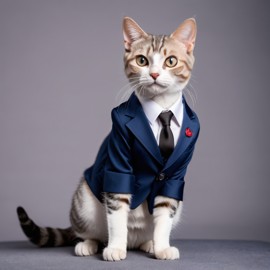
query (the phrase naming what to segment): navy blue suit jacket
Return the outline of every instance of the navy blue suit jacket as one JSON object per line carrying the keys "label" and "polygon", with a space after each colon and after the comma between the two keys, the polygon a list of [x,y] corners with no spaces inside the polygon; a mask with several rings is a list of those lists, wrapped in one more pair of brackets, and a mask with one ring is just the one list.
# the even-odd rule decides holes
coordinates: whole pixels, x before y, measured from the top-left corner
{"label": "navy blue suit jacket", "polygon": [[[113,109],[112,112],[112,129],[109,135],[105,139],[98,153],[95,163],[84,172],[84,176],[90,188],[97,198],[102,201],[104,192],[132,194],[131,209],[134,209],[147,199],[148,203],[149,212],[153,213],[154,200],[157,195],[162,195],[179,200],[183,200],[184,178],[189,162],[190,162],[199,133],[200,126],[196,114],[192,111],[183,97],[184,114],[180,137],[173,152],[167,161],[164,161],[153,133],[139,101],[134,92],[128,101]],[[185,132],[188,127],[192,131],[192,135]]]}

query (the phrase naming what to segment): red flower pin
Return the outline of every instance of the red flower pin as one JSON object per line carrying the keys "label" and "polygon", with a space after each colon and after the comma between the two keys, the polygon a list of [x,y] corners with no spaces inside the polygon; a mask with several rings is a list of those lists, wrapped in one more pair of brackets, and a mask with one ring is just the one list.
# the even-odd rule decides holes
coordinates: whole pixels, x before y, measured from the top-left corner
{"label": "red flower pin", "polygon": [[186,128],[185,133],[185,134],[187,137],[191,137],[193,135],[191,129],[190,128]]}

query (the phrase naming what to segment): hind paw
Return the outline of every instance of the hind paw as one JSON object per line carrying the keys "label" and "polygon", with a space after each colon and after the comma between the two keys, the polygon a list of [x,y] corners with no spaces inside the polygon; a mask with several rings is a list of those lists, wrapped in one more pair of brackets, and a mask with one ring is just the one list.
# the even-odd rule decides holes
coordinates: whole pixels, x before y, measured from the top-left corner
{"label": "hind paw", "polygon": [[98,245],[97,241],[91,240],[86,240],[82,242],[77,243],[75,247],[75,254],[78,256],[90,256],[96,254],[98,250]]}
{"label": "hind paw", "polygon": [[153,254],[154,252],[154,248],[153,241],[151,240],[149,241],[148,241],[144,243],[139,247],[140,249],[141,250],[148,253]]}

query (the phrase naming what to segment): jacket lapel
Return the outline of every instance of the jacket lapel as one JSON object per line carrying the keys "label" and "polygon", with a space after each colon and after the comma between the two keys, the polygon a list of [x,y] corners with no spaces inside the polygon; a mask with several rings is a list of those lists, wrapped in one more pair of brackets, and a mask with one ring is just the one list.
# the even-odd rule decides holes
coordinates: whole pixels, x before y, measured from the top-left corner
{"label": "jacket lapel", "polygon": [[125,114],[133,118],[126,124],[127,127],[141,143],[146,149],[153,157],[153,158],[161,164],[163,164],[163,159],[161,155],[160,151],[155,138],[148,121],[144,113],[141,105],[134,92],[129,101],[127,110]]}
{"label": "jacket lapel", "polygon": [[[183,120],[183,121],[178,141],[173,152],[165,165],[164,170],[168,169],[168,168],[174,164],[177,159],[181,158],[182,155],[187,148],[194,140],[197,136],[198,130],[199,132],[198,125],[198,124],[194,115],[192,111],[187,104],[183,96],[184,113]],[[186,129],[189,128],[192,132],[192,136],[190,137],[186,136]]]}
{"label": "jacket lapel", "polygon": [[[141,143],[152,156],[157,161],[162,165],[164,165],[164,161],[155,138],[145,114],[139,101],[134,92],[129,99],[126,114],[128,116],[132,119],[126,123],[127,127]],[[166,163],[163,171],[167,170],[171,166],[175,163],[177,159],[181,158],[181,156],[187,148],[194,140],[197,136],[199,129],[198,123],[192,111],[187,104],[183,96],[183,100],[184,112],[183,121],[180,133],[179,139],[173,152]],[[193,132],[191,137],[186,136],[186,129],[188,128]]]}

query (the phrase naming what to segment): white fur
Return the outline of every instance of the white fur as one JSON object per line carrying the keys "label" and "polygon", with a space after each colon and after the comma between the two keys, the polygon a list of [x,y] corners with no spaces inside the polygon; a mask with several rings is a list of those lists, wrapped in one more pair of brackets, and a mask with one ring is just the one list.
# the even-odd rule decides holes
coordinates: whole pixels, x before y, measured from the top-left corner
{"label": "white fur", "polygon": [[[163,68],[162,69],[165,58],[159,53],[155,53],[150,57],[149,62],[150,62],[149,66],[142,67],[140,70],[140,75],[137,80],[138,80],[138,88],[136,89],[136,93],[139,99],[144,98],[151,99],[157,103],[161,106],[166,109],[172,106],[179,97],[180,93],[184,89],[188,82],[181,82],[177,80],[177,77],[167,70]],[[158,73],[159,75],[155,81],[151,75],[153,73]]]}
{"label": "white fur", "polygon": [[[108,240],[108,245],[103,252],[103,256],[104,260],[111,261],[116,261],[121,260],[126,258],[127,243],[128,227],[128,218],[129,208],[127,204],[123,203],[120,209],[115,211],[113,211],[109,214],[107,214],[107,222],[109,239]],[[130,198],[131,196],[130,195],[126,195],[126,197]]]}
{"label": "white fur", "polygon": [[[180,258],[179,250],[175,247],[171,247],[169,242],[170,236],[171,231],[173,227],[179,220],[180,219],[181,207],[178,207],[176,214],[176,215],[173,220],[169,215],[168,212],[168,208],[159,208],[155,209],[154,214],[154,234],[153,238],[154,244],[154,250],[156,258],[161,259],[176,259]],[[164,197],[158,196],[156,199],[155,203],[158,203],[164,201]],[[172,200],[167,198],[166,200]]]}
{"label": "white fur", "polygon": [[[171,229],[179,222],[182,206],[181,202],[178,207],[174,218],[170,218],[170,209],[163,207],[155,208],[153,215],[150,215],[146,201],[135,210],[130,210],[127,204],[123,203],[122,207],[118,210],[106,215],[106,207],[98,201],[89,188],[85,181],[79,187],[82,191],[83,199],[83,203],[80,208],[78,215],[84,219],[88,226],[86,231],[82,233],[75,232],[77,236],[82,238],[86,241],[77,244],[75,248],[75,254],[78,256],[88,256],[97,253],[97,241],[109,244],[104,250],[103,255],[104,260],[113,261],[118,261],[126,258],[127,253],[127,249],[132,249],[139,248],[145,252],[154,253],[157,259],[175,259],[179,258],[179,252],[175,247],[170,247],[169,240]],[[159,196],[155,200],[155,204],[165,201],[175,200]]]}
{"label": "white fur", "polygon": [[84,241],[79,243],[75,246],[75,254],[78,256],[89,256],[97,253],[98,249],[98,242],[93,240],[88,239]]}
{"label": "white fur", "polygon": [[[107,234],[106,215],[106,211],[105,206],[98,201],[89,188],[86,182],[82,182],[84,183],[77,188],[82,190],[83,202],[82,206],[79,208],[80,210],[78,214],[84,220],[87,225],[88,230],[87,230],[82,233],[75,232],[77,236],[83,239],[96,239],[102,242],[106,242],[108,237]],[[71,222],[72,224],[72,219]]]}

